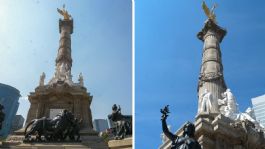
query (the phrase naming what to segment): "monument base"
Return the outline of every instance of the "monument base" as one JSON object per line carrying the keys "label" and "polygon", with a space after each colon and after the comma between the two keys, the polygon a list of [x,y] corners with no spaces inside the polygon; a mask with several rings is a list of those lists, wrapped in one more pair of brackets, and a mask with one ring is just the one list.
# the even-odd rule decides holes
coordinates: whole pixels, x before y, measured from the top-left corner
{"label": "monument base", "polygon": [[80,133],[80,139],[83,141],[81,142],[40,142],[24,143],[23,140],[24,140],[23,129],[22,129],[18,131],[17,131],[12,135],[8,136],[8,137],[5,142],[4,140],[2,143],[2,147],[1,145],[0,148],[22,149],[48,149],[46,148],[53,149],[108,149],[108,144],[100,137],[99,137],[97,132],[93,130],[81,130]]}
{"label": "monument base", "polygon": [[130,137],[131,138],[126,138],[122,140],[110,140],[108,143],[109,148],[112,149],[132,149],[132,138]]}
{"label": "monument base", "polygon": [[[248,148],[255,149],[265,149],[265,143],[264,132],[255,129],[250,121],[246,121],[236,122],[228,118],[221,114],[204,113],[196,116],[195,123],[194,122],[196,131],[195,137],[202,147],[204,149],[250,149]],[[163,149],[170,149],[171,144],[171,140],[167,140],[158,148]],[[181,128],[174,134],[182,135],[183,131],[183,127],[179,127]]]}
{"label": "monument base", "polygon": [[203,146],[204,149],[210,149],[214,148],[217,149],[224,149],[222,148],[231,149],[246,149],[250,148],[261,149],[265,148],[265,143],[264,132],[258,130],[254,128],[254,124],[248,121],[244,121],[236,122],[228,118],[221,114],[217,115],[218,116],[212,115],[211,114],[205,115],[201,114],[196,117],[195,125],[196,127],[196,139],[197,137],[199,143]]}
{"label": "monument base", "polygon": [[[23,144],[13,146],[9,146],[6,148],[17,149],[48,149],[46,148],[51,149],[107,149],[106,147],[102,147],[92,146],[94,147],[83,145],[84,144],[74,143],[51,143],[53,144],[49,143],[41,143],[27,144],[21,143]],[[5,147],[7,146],[2,146]]]}

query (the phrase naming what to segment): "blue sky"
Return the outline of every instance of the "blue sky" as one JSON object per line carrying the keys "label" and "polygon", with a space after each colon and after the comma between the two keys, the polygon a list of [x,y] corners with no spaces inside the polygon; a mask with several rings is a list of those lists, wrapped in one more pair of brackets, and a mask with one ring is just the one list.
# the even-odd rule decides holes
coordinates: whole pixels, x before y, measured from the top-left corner
{"label": "blue sky", "polygon": [[[165,105],[169,104],[171,113],[168,119],[168,124],[172,125],[172,130],[175,131],[186,121],[193,121],[197,111],[197,91],[196,91],[201,60],[203,43],[197,39],[196,35],[203,27],[206,17],[201,7],[202,0],[187,0],[183,1],[169,0],[154,0],[150,1],[140,0],[136,0],[135,5],[135,34],[136,38],[135,43],[135,81],[136,133],[136,148],[154,149],[159,147],[162,142],[160,136],[162,131],[160,117],[161,115],[159,110]],[[224,1],[216,0],[217,6],[216,12],[218,24],[222,27],[227,29],[228,33],[221,44],[222,57],[224,69],[224,75],[227,86],[230,88],[236,97],[242,112],[251,104],[251,98],[265,94],[265,57],[265,16],[265,2],[261,1],[252,2],[245,0]],[[213,1],[206,0],[207,4],[212,7]]]}
{"label": "blue sky", "polygon": [[61,8],[64,3],[67,9],[74,19],[74,32],[72,35],[72,56],[73,60],[72,73],[74,82],[77,82],[78,74],[83,73],[85,85],[90,93],[93,95],[92,107],[92,112],[93,118],[107,118],[107,114],[111,114],[111,108],[114,103],[121,105],[123,114],[131,114],[132,112],[132,48],[132,23],[131,0],[111,0],[107,1],[103,0],[81,0],[77,1],[69,0],[59,0],[61,1],[47,0],[43,1],[39,0],[26,0],[22,2],[21,0],[0,0],[0,18],[1,22],[0,29],[0,82],[11,85],[20,90],[22,97],[19,101],[20,105],[17,114],[21,114],[26,117],[29,106],[27,95],[35,89],[39,82],[39,78],[42,72],[46,72],[46,83],[50,80],[54,73],[55,69],[55,60],[59,43],[59,34],[58,21],[61,16],[57,12],[56,8]]}

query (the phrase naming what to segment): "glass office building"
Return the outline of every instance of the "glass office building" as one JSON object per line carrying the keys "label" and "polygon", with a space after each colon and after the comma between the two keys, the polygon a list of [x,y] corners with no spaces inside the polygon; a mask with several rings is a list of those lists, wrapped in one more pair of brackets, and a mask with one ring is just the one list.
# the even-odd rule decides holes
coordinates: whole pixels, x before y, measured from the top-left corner
{"label": "glass office building", "polygon": [[0,83],[0,105],[1,103],[4,107],[5,119],[3,123],[2,128],[0,131],[0,137],[5,137],[9,134],[10,134],[12,123],[12,122],[15,117],[16,113],[18,109],[19,103],[18,101],[20,96],[20,91],[15,88],[11,86],[4,84]]}
{"label": "glass office building", "polygon": [[256,118],[256,120],[260,122],[264,127],[265,125],[265,95],[261,95],[263,96],[259,96],[251,99],[252,101],[252,103],[254,111]]}
{"label": "glass office building", "polygon": [[99,132],[104,132],[107,128],[108,130],[109,126],[108,123],[106,119],[95,119],[93,122],[94,131],[95,130]]}

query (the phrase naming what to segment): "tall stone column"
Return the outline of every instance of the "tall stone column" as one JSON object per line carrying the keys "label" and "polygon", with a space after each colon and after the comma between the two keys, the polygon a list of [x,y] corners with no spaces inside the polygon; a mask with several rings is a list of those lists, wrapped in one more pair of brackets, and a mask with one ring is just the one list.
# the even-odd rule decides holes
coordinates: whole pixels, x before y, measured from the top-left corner
{"label": "tall stone column", "polygon": [[206,88],[209,92],[211,92],[213,99],[212,103],[212,107],[209,112],[212,113],[219,113],[218,100],[222,98],[221,95],[226,89],[226,86],[223,75],[223,67],[221,57],[220,43],[221,43],[223,38],[226,34],[226,31],[220,27],[213,21],[209,18],[205,23],[205,25],[203,29],[199,32],[197,36],[200,40],[204,42],[202,60],[201,68],[199,78],[198,89],[197,89],[199,101],[198,107],[198,111],[201,107],[202,101],[202,95],[205,91]]}
{"label": "tall stone column", "polygon": [[60,18],[59,23],[60,40],[58,52],[56,60],[56,70],[54,75],[49,84],[53,84],[59,82],[64,82],[69,84],[70,85],[74,84],[73,83],[72,80],[71,69],[72,65],[71,50],[71,35],[73,32],[73,20],[71,19],[67,20],[65,19],[61,20]]}

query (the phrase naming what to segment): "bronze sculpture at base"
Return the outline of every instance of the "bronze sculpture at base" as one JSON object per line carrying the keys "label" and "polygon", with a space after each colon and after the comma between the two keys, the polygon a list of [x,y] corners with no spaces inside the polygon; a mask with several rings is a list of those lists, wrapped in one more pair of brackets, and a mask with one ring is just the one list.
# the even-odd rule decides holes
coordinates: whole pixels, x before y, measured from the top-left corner
{"label": "bronze sculpture at base", "polygon": [[125,138],[126,136],[131,135],[132,135],[132,117],[130,116],[125,116],[121,114],[121,109],[119,105],[119,109],[115,103],[112,108],[112,114],[108,115],[108,118],[112,121],[114,122],[114,128],[111,128],[115,140],[120,140]]}
{"label": "bronze sculpture at base", "polygon": [[[45,141],[48,142],[65,141],[69,138],[70,141],[78,142],[82,141],[80,139],[80,135],[79,133],[80,129],[79,125],[80,123],[74,116],[70,111],[64,109],[62,112],[52,119],[44,117],[39,119],[35,119],[33,120],[26,126],[24,134],[25,136],[24,143],[27,142]],[[37,134],[36,135],[35,139],[31,136],[35,134]],[[27,132],[27,130],[31,125],[31,129]]]}
{"label": "bronze sculpture at base", "polygon": [[163,132],[167,137],[168,139],[172,141],[171,148],[172,149],[201,149],[201,147],[200,145],[195,138],[194,133],[195,135],[195,125],[190,122],[188,122],[184,125],[183,132],[182,136],[179,136],[174,134],[169,131],[167,125],[166,120],[168,116],[169,110],[169,105],[168,105],[164,107],[165,108],[160,110],[162,114],[162,119],[161,117],[162,122],[162,126]]}

